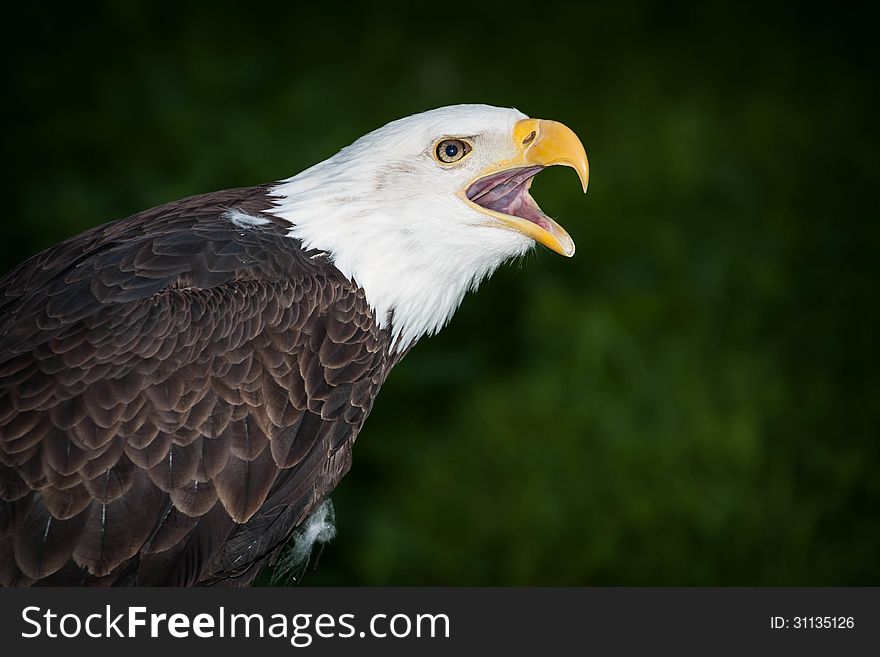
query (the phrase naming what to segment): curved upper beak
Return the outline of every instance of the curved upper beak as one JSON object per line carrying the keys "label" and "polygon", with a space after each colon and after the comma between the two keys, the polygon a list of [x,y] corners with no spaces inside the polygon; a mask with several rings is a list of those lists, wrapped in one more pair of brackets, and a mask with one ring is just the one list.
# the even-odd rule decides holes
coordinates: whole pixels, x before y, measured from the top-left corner
{"label": "curved upper beak", "polygon": [[[482,173],[468,188],[464,195],[484,212],[500,221],[503,226],[521,232],[561,255],[571,257],[575,251],[574,242],[562,226],[543,213],[528,193],[531,177],[544,167],[559,165],[572,167],[577,173],[584,192],[588,191],[589,165],[584,147],[574,132],[563,124],[555,121],[529,118],[518,121],[514,126],[513,135],[517,152],[512,158],[495,164]],[[506,209],[498,206],[497,200],[492,204],[483,202],[475,190],[491,188],[496,181],[500,181],[494,189],[507,191],[513,179],[504,172],[517,171],[533,168],[519,184],[522,188],[509,193],[518,195],[517,202]]]}
{"label": "curved upper beak", "polygon": [[524,119],[516,123],[514,129],[514,138],[522,151],[522,162],[527,166],[532,165],[549,166],[558,165],[569,166],[576,171],[581,183],[584,193],[588,190],[589,168],[588,159],[584,147],[575,133],[563,124],[552,120],[532,119]]}

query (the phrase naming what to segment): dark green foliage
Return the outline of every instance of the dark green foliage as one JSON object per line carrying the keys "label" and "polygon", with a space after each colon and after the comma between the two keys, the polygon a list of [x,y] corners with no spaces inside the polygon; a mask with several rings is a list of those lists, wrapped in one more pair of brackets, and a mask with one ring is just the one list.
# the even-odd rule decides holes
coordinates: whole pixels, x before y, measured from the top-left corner
{"label": "dark green foliage", "polygon": [[584,198],[571,171],[549,170],[535,183],[534,195],[570,232],[579,246],[573,261],[544,252],[502,271],[463,307],[447,331],[421,344],[393,373],[355,447],[353,470],[334,494],[339,534],[304,581],[317,584],[880,584],[880,323],[878,319],[878,155],[876,15],[864,8],[825,14],[799,6],[700,3],[687,11],[625,3],[454,6],[434,3],[419,13],[392,2],[320,15],[284,2],[270,8],[241,3],[231,13],[194,5],[161,11],[125,1],[88,16],[74,3],[50,9],[28,3],[20,16],[6,16],[5,159],[8,191],[0,259],[4,272],[25,257],[90,226],[192,193],[263,182],[299,171],[387,120],[451,102],[486,102],[565,122],[583,137],[594,175]]}

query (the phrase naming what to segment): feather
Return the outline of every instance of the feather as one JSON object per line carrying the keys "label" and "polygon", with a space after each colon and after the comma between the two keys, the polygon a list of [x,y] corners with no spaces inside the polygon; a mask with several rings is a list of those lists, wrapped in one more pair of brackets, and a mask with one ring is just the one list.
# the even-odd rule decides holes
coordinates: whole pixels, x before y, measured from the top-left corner
{"label": "feather", "polygon": [[138,585],[161,586],[191,586],[199,582],[201,577],[208,569],[215,556],[219,552],[235,525],[220,503],[216,503],[206,514],[199,518],[186,537],[163,552],[142,555],[137,581]]}
{"label": "feather", "polygon": [[218,497],[212,481],[205,482],[191,481],[177,488],[170,493],[171,500],[179,511],[188,516],[195,517],[203,515],[215,504]]}
{"label": "feather", "polygon": [[256,413],[262,413],[261,409],[256,409],[240,420],[229,423],[224,433],[229,437],[231,455],[246,461],[251,461],[261,454],[268,444],[269,440],[260,427],[255,417]]}
{"label": "feather", "polygon": [[[0,500],[8,502],[17,500],[31,492],[30,488],[16,470],[6,465],[0,465]],[[6,502],[0,502],[1,505]],[[1,535],[3,530],[0,530]]]}
{"label": "feather", "polygon": [[104,576],[139,551],[152,531],[161,507],[162,494],[142,471],[134,475],[132,484],[124,495],[107,503],[93,502],[87,512],[84,527],[71,556],[76,563],[98,577]]}
{"label": "feather", "polygon": [[44,470],[50,468],[62,475],[71,475],[78,472],[95,452],[92,450],[82,449],[69,439],[62,429],[55,428],[46,433],[42,440],[42,454]]}
{"label": "feather", "polygon": [[123,455],[112,467],[105,470],[92,479],[83,479],[83,485],[95,501],[102,504],[106,504],[118,499],[128,493],[137,477],[137,472],[133,463]]}
{"label": "feather", "polygon": [[271,456],[270,449],[264,451],[250,462],[231,455],[225,467],[214,479],[215,488],[222,504],[232,518],[239,523],[247,522],[264,501],[279,471]]}
{"label": "feather", "polygon": [[151,554],[165,552],[185,540],[203,513],[191,516],[182,513],[174,507],[169,507],[162,517],[152,535],[143,547],[142,554]]}
{"label": "feather", "polygon": [[122,440],[118,439],[109,443],[99,450],[94,450],[88,461],[78,470],[78,474],[84,479],[94,479],[116,464],[119,460],[123,453],[125,446]]}
{"label": "feather", "polygon": [[87,488],[82,483],[65,489],[57,489],[51,486],[42,489],[41,494],[42,500],[53,517],[60,520],[66,520],[79,514],[92,502],[92,498]]}
{"label": "feather", "polygon": [[186,445],[172,444],[168,448],[166,456],[154,466],[147,471],[151,480],[158,488],[169,493],[191,481],[196,473],[202,453],[201,437],[197,442],[192,442]]}
{"label": "feather", "polygon": [[41,501],[37,501],[17,527],[14,539],[14,553],[15,561],[23,573],[30,578],[39,579],[53,573],[63,566],[86,525],[87,513],[83,512],[68,519],[59,519],[53,516],[47,507]]}

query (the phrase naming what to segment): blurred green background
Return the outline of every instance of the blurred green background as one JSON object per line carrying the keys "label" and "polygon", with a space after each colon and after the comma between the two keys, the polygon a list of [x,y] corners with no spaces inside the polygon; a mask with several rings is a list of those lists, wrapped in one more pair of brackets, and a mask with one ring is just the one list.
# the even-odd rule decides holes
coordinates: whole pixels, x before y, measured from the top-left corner
{"label": "blurred green background", "polygon": [[466,301],[448,330],[422,344],[392,373],[354,449],[354,468],[334,494],[339,534],[304,577],[305,584],[607,585],[880,584],[880,386],[878,348],[878,183],[877,11],[854,3],[833,13],[804,5],[700,3],[689,8],[633,3],[434,3],[421,9],[389,2],[351,7],[334,2],[326,12],[292,3],[166,6],[118,2],[100,9],[26,2],[4,17],[5,205],[0,263],[4,272],[30,255],[88,227],[190,194],[278,179],[299,171],[389,120],[433,107],[462,102],[486,102],[565,122],[581,135],[590,156],[593,180],[585,198],[570,170],[548,170],[534,185],[536,199],[568,228],[579,248],[571,261],[543,251],[501,271]]}

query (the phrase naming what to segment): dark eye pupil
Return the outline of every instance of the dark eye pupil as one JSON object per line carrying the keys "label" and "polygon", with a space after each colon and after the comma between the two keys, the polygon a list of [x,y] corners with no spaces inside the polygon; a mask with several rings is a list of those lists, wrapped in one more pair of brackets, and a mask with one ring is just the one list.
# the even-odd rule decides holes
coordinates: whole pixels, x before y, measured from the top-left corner
{"label": "dark eye pupil", "polygon": [[457,145],[453,144],[448,144],[445,149],[445,154],[451,158],[456,156],[459,150]]}

